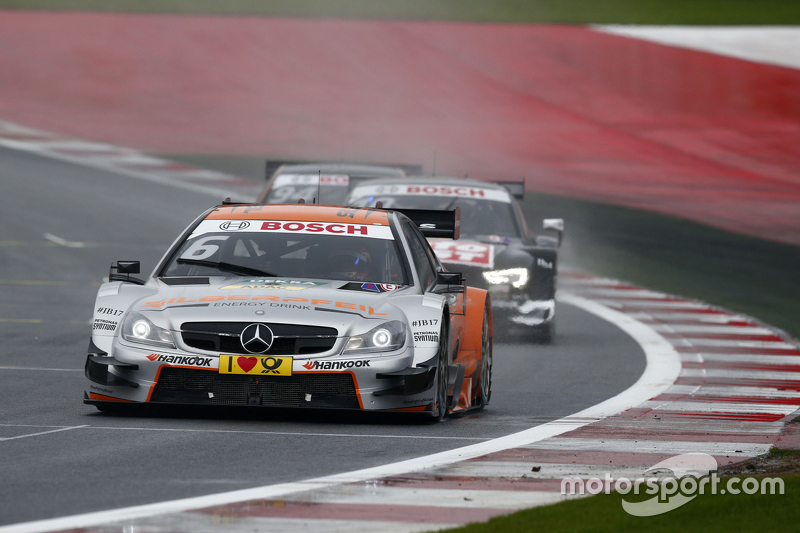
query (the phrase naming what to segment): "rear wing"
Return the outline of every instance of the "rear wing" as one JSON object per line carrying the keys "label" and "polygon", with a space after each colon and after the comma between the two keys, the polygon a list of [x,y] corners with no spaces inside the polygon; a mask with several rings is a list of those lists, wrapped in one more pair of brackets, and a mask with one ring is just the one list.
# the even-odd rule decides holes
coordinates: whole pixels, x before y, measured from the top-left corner
{"label": "rear wing", "polygon": [[306,160],[266,160],[265,165],[265,179],[268,180],[283,166],[294,165],[305,165],[314,164],[325,165],[330,164],[357,165],[381,167],[385,167],[397,169],[404,171],[408,175],[421,175],[423,171],[423,165],[413,164],[389,163],[373,163],[354,161]]}
{"label": "rear wing", "polygon": [[513,197],[520,200],[524,200],[525,190],[525,180],[521,180],[517,182],[499,181],[493,182],[506,188]]}
{"label": "rear wing", "polygon": [[460,208],[456,208],[452,210],[398,209],[389,209],[403,214],[411,220],[425,237],[459,239],[460,235]]}

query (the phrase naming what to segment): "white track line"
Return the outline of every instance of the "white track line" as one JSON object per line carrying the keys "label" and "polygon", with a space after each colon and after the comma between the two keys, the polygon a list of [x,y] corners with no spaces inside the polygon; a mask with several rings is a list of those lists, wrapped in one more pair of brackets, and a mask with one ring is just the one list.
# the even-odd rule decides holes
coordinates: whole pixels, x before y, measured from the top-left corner
{"label": "white track line", "polygon": [[231,430],[183,429],[179,428],[158,428],[136,427],[90,426],[85,427],[92,430],[126,431],[161,432],[195,433],[214,434],[251,434],[273,436],[304,436],[327,437],[364,438],[436,440],[477,441],[489,441],[490,437],[462,437],[440,436],[400,435],[376,434],[349,434],[327,433],[297,432],[259,431]]}
{"label": "white track line", "polygon": [[77,429],[88,427],[87,425],[83,425],[79,426],[65,427],[46,431],[23,435],[16,436],[12,437],[6,437],[0,438],[0,441],[5,441],[14,440],[36,436],[44,435],[49,434]]}
{"label": "white track line", "polygon": [[58,245],[71,248],[82,248],[86,246],[86,243],[82,242],[70,241],[64,239],[49,233],[45,233],[44,238]]}
{"label": "white track line", "polygon": [[29,367],[7,366],[0,366],[0,370],[6,370],[43,371],[66,372],[79,372],[83,373],[85,369],[74,369],[52,368]]}
{"label": "white track line", "polygon": [[256,499],[272,499],[347,483],[352,483],[428,469],[438,468],[491,453],[532,444],[576,429],[631,408],[663,392],[670,387],[677,378],[681,369],[680,357],[671,344],[649,327],[605,306],[568,293],[562,293],[559,297],[560,302],[579,307],[612,323],[630,335],[644,349],[647,365],[644,372],[634,385],[612,398],[567,417],[500,438],[422,457],[371,468],[294,482],[111,510],[18,524],[0,527],[0,533],[35,533],[91,527],[111,522],[136,519]]}

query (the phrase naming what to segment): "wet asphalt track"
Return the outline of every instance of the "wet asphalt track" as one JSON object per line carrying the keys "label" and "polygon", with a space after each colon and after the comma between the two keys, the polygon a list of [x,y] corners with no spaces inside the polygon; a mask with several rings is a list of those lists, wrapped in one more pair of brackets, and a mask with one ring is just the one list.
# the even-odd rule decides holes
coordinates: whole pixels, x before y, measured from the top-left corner
{"label": "wet asphalt track", "polygon": [[632,340],[611,325],[576,308],[560,304],[557,340],[553,346],[527,345],[496,333],[493,400],[486,411],[427,426],[399,417],[255,410],[167,410],[122,417],[106,416],[81,402],[86,382],[82,370],[90,332],[89,323],[97,287],[114,259],[139,260],[147,274],[173,239],[196,215],[220,199],[0,148],[0,444],[0,525],[75,514],[291,481],[369,467],[450,449],[512,433],[580,410],[612,396],[633,384],[644,369],[644,354]]}

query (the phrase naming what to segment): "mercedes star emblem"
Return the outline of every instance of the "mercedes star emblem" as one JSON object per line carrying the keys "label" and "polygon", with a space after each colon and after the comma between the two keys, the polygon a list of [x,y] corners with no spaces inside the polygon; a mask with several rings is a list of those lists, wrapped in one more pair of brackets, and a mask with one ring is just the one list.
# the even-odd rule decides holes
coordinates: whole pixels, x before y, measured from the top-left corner
{"label": "mercedes star emblem", "polygon": [[248,353],[264,353],[269,349],[273,342],[273,332],[269,327],[263,324],[254,323],[246,326],[240,335],[240,340],[243,347]]}

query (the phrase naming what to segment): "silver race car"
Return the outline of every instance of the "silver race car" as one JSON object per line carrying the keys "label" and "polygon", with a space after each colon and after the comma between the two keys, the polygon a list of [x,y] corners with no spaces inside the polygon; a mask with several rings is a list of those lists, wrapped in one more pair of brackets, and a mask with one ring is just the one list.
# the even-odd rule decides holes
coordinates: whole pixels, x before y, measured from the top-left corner
{"label": "silver race car", "polygon": [[83,401],[107,412],[132,403],[153,403],[349,409],[417,412],[438,421],[449,412],[485,407],[491,395],[492,345],[491,300],[486,290],[464,286],[462,274],[445,271],[424,236],[458,238],[458,211],[352,209],[317,205],[255,205],[223,204],[204,213],[175,241],[147,281],[133,277],[141,269],[137,261],[117,261],[97,294],[85,373],[90,382]]}
{"label": "silver race car", "polygon": [[342,205],[350,190],[359,183],[372,179],[388,177],[402,177],[406,175],[402,167],[396,166],[347,163],[320,162],[314,163],[281,165],[270,174],[268,169],[267,184],[255,203],[274,204],[296,203],[302,198],[312,203],[332,205]]}

